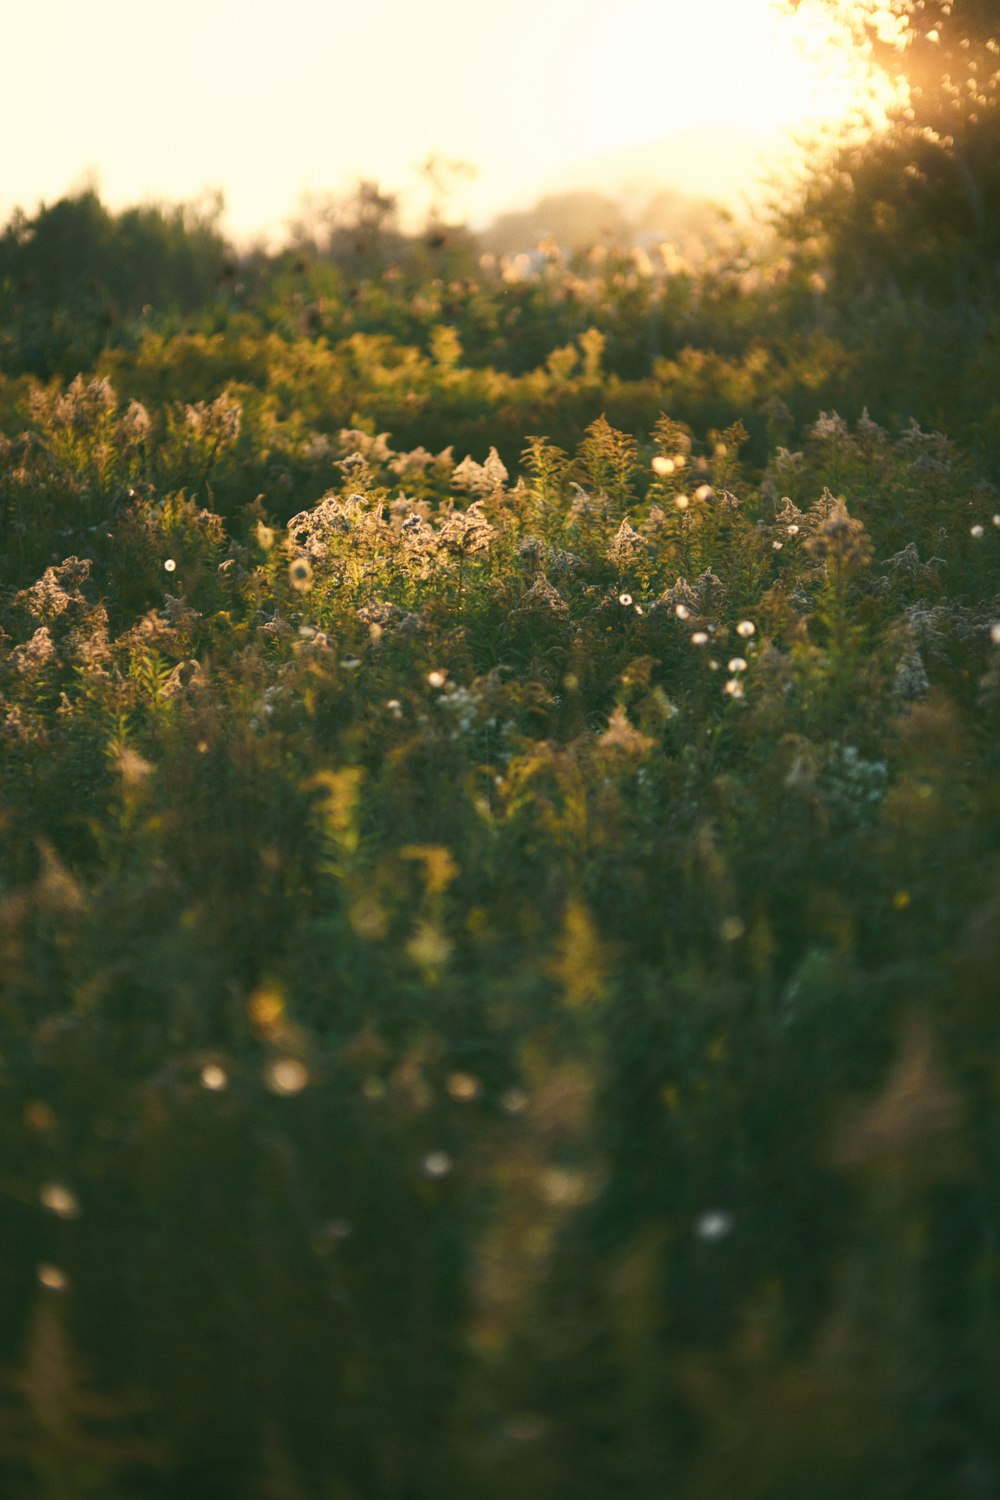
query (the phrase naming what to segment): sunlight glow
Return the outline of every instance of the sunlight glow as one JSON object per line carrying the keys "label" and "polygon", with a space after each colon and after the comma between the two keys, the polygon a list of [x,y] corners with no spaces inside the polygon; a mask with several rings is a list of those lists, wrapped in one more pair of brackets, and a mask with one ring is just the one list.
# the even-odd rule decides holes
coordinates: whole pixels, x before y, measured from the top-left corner
{"label": "sunlight glow", "polygon": [[[24,143],[7,165],[0,214],[52,200],[92,174],[107,202],[117,206],[147,198],[191,201],[216,188],[225,192],[230,227],[242,235],[289,220],[303,191],[342,191],[360,176],[376,177],[418,209],[429,193],[417,169],[431,154],[475,164],[477,177],[457,183],[449,207],[480,217],[529,199],[541,184],[585,174],[589,160],[684,137],[689,145],[676,151],[678,185],[726,195],[740,175],[746,141],[848,117],[865,102],[867,85],[856,58],[832,41],[833,30],[821,7],[783,16],[770,0],[622,0],[611,10],[597,0],[507,0],[504,7],[469,7],[464,0],[427,0],[420,8],[399,0],[379,0],[348,10],[316,0],[288,0],[278,13],[264,0],[176,0],[168,11],[147,1],[97,0],[84,10],[58,0],[48,5],[18,8],[8,20],[8,55],[38,59],[37,67],[12,69],[0,105],[5,137]],[[715,131],[714,158],[693,132]]]}

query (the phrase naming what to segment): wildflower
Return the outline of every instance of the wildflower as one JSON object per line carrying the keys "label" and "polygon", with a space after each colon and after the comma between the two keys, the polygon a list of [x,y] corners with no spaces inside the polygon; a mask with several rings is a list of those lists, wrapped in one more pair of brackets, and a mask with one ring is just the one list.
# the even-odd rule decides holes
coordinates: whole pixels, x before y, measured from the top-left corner
{"label": "wildflower", "polygon": [[652,461],[652,467],[654,472],[660,477],[664,478],[674,473],[675,467],[674,460],[657,454]]}
{"label": "wildflower", "polygon": [[708,484],[703,484],[694,491],[694,498],[702,504],[712,497],[714,491],[712,486]]}
{"label": "wildflower", "polygon": [[691,615],[691,611],[684,603],[678,603],[674,609],[674,613],[677,619],[684,621],[690,620]]}
{"label": "wildflower", "polygon": [[863,806],[881,802],[885,794],[888,777],[888,767],[885,761],[870,761],[863,758],[855,745],[843,746],[840,762],[834,762],[829,768],[834,796],[840,801],[848,805]]}
{"label": "wildflower", "polygon": [[752,637],[756,632],[756,628],[753,622],[749,620],[742,620],[737,624],[736,631],[741,638],[748,639]]}
{"label": "wildflower", "polygon": [[511,618],[552,615],[565,616],[569,611],[569,606],[558,591],[548,580],[544,574],[539,573],[531,587],[525,594],[519,607],[511,613]]}
{"label": "wildflower", "polygon": [[586,1177],[582,1172],[558,1167],[549,1167],[538,1175],[536,1191],[543,1201],[555,1207],[577,1207],[588,1201],[592,1195]]}
{"label": "wildflower", "polygon": [[308,558],[301,557],[294,560],[289,567],[289,581],[293,590],[300,593],[306,593],[311,589],[313,581],[312,568]]}
{"label": "wildflower", "polygon": [[40,1284],[50,1291],[65,1291],[69,1285],[69,1280],[65,1272],[50,1263],[41,1263],[37,1269],[37,1277]]}
{"label": "wildflower", "polygon": [[686,494],[678,494],[674,499],[674,505],[678,510],[683,511],[687,509],[690,503],[689,498]]}
{"label": "wildflower", "polygon": [[453,949],[453,944],[438,927],[428,922],[419,922],[406,947],[407,954],[418,967],[433,974],[447,964]]}
{"label": "wildflower", "polygon": [[351,428],[339,430],[338,439],[341,448],[374,468],[390,461],[393,451],[388,445],[389,432],[382,432],[373,437],[362,430]]}
{"label": "wildflower", "polygon": [[282,1026],[285,1013],[285,999],[282,990],[272,982],[262,985],[253,992],[247,1002],[247,1015],[256,1031],[265,1034],[274,1033]]}
{"label": "wildflower", "polygon": [[734,699],[742,699],[745,695],[743,684],[738,677],[734,677],[727,680],[724,691]]}
{"label": "wildflower", "polygon": [[432,1180],[440,1180],[447,1176],[453,1168],[453,1161],[450,1155],[442,1150],[436,1150],[428,1153],[422,1159],[421,1166],[422,1174]]}
{"label": "wildflower", "polygon": [[632,605],[633,601],[631,595],[627,593],[622,593],[619,597],[619,603],[624,607],[628,607]]}
{"label": "wildflower", "polygon": [[694,1232],[697,1238],[708,1243],[718,1242],[729,1235],[733,1226],[732,1216],[727,1212],[720,1210],[709,1210],[702,1213],[695,1221]]}
{"label": "wildflower", "polygon": [[631,724],[623,707],[619,704],[611,715],[608,728],[600,737],[598,742],[602,749],[610,751],[620,751],[626,755],[642,756],[652,748],[654,741],[642,733]]}
{"label": "wildflower", "polygon": [[214,442],[217,446],[229,446],[234,442],[240,431],[242,415],[242,406],[223,393],[210,403],[202,401],[186,405],[184,409],[184,425],[196,441]]}
{"label": "wildflower", "polygon": [[479,464],[469,456],[456,466],[452,475],[452,484],[480,496],[491,496],[506,483],[509,476],[508,471],[499,456],[495,447],[491,447],[487,458],[483,464]]}
{"label": "wildflower", "polygon": [[790,536],[795,536],[799,534],[800,529],[798,525],[793,523],[786,528],[787,534]]}
{"label": "wildflower", "polygon": [[821,411],[819,418],[810,431],[811,436],[821,441],[832,442],[840,442],[849,436],[847,424],[835,411],[828,414]]}
{"label": "wildflower", "polygon": [[486,551],[495,537],[496,532],[483,515],[480,501],[476,501],[465,511],[452,512],[438,533],[438,543],[443,550],[459,556],[464,556]]}
{"label": "wildflower", "polygon": [[534,535],[529,534],[523,537],[519,542],[516,555],[519,562],[527,568],[537,568],[542,566],[543,561],[549,550],[543,540]]}
{"label": "wildflower", "polygon": [[79,559],[74,555],[65,559],[59,564],[48,567],[40,579],[29,588],[21,591],[15,596],[14,603],[28,610],[36,620],[48,622],[71,611],[86,608],[87,602],[80,588],[89,581],[92,563],[89,559]]}
{"label": "wildflower", "polygon": [[746,671],[747,667],[747,663],[745,659],[741,657],[733,657],[728,663],[728,670],[734,674]]}
{"label": "wildflower", "polygon": [[307,1070],[301,1062],[293,1058],[283,1057],[271,1062],[265,1072],[265,1083],[269,1090],[277,1095],[288,1096],[298,1094],[307,1086],[309,1079]]}
{"label": "wildflower", "polygon": [[479,1081],[472,1074],[461,1072],[456,1072],[449,1075],[446,1084],[448,1094],[456,1102],[464,1103],[473,1101],[478,1095],[480,1091]]}
{"label": "wildflower", "polygon": [[201,1086],[210,1092],[219,1092],[225,1090],[228,1085],[228,1076],[223,1068],[217,1064],[207,1064],[201,1069],[200,1078]]}
{"label": "wildflower", "polygon": [[412,450],[398,455],[391,460],[389,466],[392,471],[401,478],[413,476],[421,477],[436,464],[451,466],[451,450],[446,450],[437,457],[421,445]]}
{"label": "wildflower", "polygon": [[984,527],[980,524],[975,524],[970,529],[970,533],[973,538],[978,539],[982,538],[984,534]]}
{"label": "wildflower", "polygon": [[691,636],[691,643],[699,648],[707,645],[710,638],[707,632],[703,630],[697,630]]}
{"label": "wildflower", "polygon": [[427,674],[427,681],[430,687],[435,689],[439,689],[443,687],[447,678],[447,671],[439,669],[435,669]]}
{"label": "wildflower", "polygon": [[172,574],[176,569],[177,565],[175,560],[173,558],[169,558],[164,561],[163,567],[165,571]]}
{"label": "wildflower", "polygon": [[773,550],[778,551],[782,550],[783,544],[778,540],[774,540],[772,543]]}
{"label": "wildflower", "polygon": [[680,619],[686,618],[678,613],[678,605],[682,605],[689,611],[689,615],[703,612],[699,585],[692,586],[684,578],[678,578],[672,588],[665,591],[653,607],[654,610],[669,609]]}
{"label": "wildflower", "polygon": [[51,397],[39,390],[31,398],[31,413],[37,421],[49,422],[56,427],[66,427],[82,432],[98,429],[104,420],[116,410],[117,400],[111,382],[104,378],[85,383],[82,375],[77,375],[64,394]]}
{"label": "wildflower", "polygon": [[896,667],[893,687],[894,695],[903,702],[911,702],[921,699],[929,692],[930,682],[919,650],[913,645],[906,652]]}
{"label": "wildflower", "polygon": [[482,695],[477,689],[457,688],[449,684],[450,691],[442,694],[438,701],[452,716],[456,727],[452,734],[452,738],[458,738],[460,733],[472,733],[479,726],[480,720],[479,713],[482,701]]}
{"label": "wildflower", "polygon": [[368,626],[370,638],[374,641],[380,638],[388,630],[406,635],[418,633],[424,628],[423,623],[418,615],[403,609],[394,603],[383,601],[373,601],[357,609],[356,616],[359,622]]}
{"label": "wildflower", "polygon": [[122,422],[123,434],[126,438],[136,442],[140,442],[146,439],[150,433],[152,424],[147,410],[141,402],[132,399],[129,404]]}
{"label": "wildflower", "polygon": [[153,768],[145,757],[140,754],[129,745],[124,745],[114,762],[126,787],[140,786],[149,775],[153,774]]}
{"label": "wildflower", "polygon": [[994,623],[990,628],[990,635],[992,643],[997,646],[1000,646],[1000,623]]}
{"label": "wildflower", "polygon": [[623,519],[607,553],[609,559],[620,573],[627,573],[641,558],[645,551],[645,545],[641,536],[630,524],[627,520]]}
{"label": "wildflower", "polygon": [[80,1216],[80,1204],[75,1194],[64,1186],[56,1183],[45,1183],[40,1190],[39,1197],[41,1205],[61,1219],[74,1219]]}
{"label": "wildflower", "polygon": [[866,564],[871,556],[871,546],[862,522],[850,516],[843,498],[834,500],[825,518],[805,545],[812,556],[837,572]]}

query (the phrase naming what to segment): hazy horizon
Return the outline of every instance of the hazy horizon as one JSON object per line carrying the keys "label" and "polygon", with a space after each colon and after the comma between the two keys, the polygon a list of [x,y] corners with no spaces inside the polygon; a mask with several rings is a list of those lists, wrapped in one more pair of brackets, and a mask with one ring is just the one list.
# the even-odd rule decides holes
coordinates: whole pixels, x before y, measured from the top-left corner
{"label": "hazy horizon", "polygon": [[[844,117],[863,93],[852,60],[821,40],[815,22],[778,16],[769,0],[707,0],[697,13],[673,0],[622,0],[611,26],[594,0],[510,0],[502,17],[470,12],[456,0],[429,0],[418,15],[395,0],[374,0],[362,13],[289,0],[276,27],[273,11],[259,0],[178,0],[166,23],[162,10],[99,0],[84,14],[60,0],[12,20],[11,55],[45,58],[45,77],[29,65],[13,76],[0,104],[0,122],[23,144],[0,181],[0,213],[5,221],[16,206],[31,211],[90,181],[112,208],[143,201],[191,202],[219,190],[226,200],[225,228],[238,240],[278,236],[299,211],[303,195],[341,194],[363,176],[400,195],[403,210],[419,216],[431,199],[418,167],[431,156],[473,164],[476,176],[455,175],[447,206],[457,216],[479,224],[550,192],[606,183],[580,173],[611,156],[661,152],[658,183],[733,203],[747,171],[727,160],[726,132],[736,161],[745,160],[747,139],[777,144],[783,133]],[[665,143],[714,131],[724,147],[679,158],[673,173]]]}

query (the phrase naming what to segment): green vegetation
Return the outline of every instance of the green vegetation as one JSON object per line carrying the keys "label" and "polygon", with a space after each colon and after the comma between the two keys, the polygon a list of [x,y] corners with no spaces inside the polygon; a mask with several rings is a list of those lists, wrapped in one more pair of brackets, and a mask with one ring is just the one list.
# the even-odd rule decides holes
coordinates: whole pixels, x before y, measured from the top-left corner
{"label": "green vegetation", "polygon": [[[695,265],[650,248],[484,259],[471,233],[441,224],[407,236],[379,191],[369,186],[278,254],[235,255],[208,211],[109,212],[90,194],[15,220],[0,239],[0,831],[0,1470],[4,1500],[260,1500],[601,1499],[950,1500],[1000,1489],[998,1350],[1000,839],[1000,497],[995,488],[995,302],[986,270],[976,284],[976,323],[920,269],[862,317],[830,210],[823,289],[816,243],[715,249]],[[873,287],[896,253],[885,245],[868,259]]]}

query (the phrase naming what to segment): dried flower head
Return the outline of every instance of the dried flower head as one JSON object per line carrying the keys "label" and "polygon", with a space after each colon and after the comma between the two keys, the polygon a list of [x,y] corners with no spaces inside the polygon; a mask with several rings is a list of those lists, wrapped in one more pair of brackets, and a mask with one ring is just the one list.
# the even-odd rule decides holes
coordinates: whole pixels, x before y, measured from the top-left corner
{"label": "dried flower head", "polygon": [[496,532],[482,513],[482,501],[475,501],[464,511],[452,511],[438,532],[438,544],[442,550],[460,556],[485,552],[494,540]]}
{"label": "dried flower head", "polygon": [[806,543],[806,548],[812,556],[826,564],[827,572],[842,573],[865,566],[870,560],[872,551],[870,542],[862,522],[849,515],[844,499],[835,499],[826,516]]}

